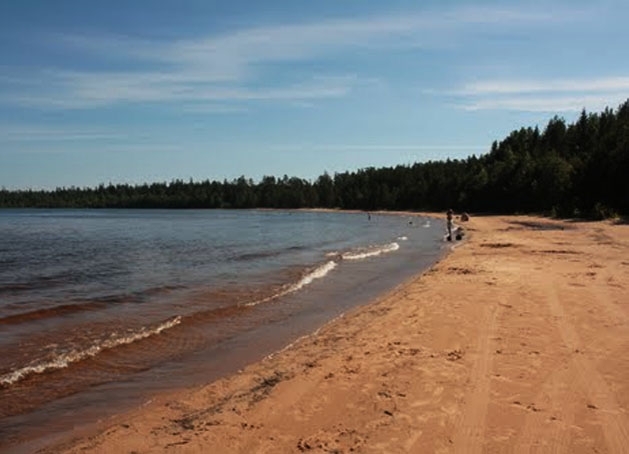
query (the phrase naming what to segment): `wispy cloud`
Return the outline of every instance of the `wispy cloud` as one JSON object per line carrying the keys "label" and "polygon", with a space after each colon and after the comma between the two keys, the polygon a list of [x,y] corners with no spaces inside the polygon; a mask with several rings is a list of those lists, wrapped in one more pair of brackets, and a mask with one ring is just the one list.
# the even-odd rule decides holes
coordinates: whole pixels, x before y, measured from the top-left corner
{"label": "wispy cloud", "polygon": [[614,108],[623,102],[627,100],[627,93],[611,96],[570,96],[536,97],[532,98],[520,97],[512,97],[496,99],[485,99],[461,105],[464,110],[474,111],[481,110],[503,110],[518,111],[541,112],[576,112],[585,108],[589,111],[601,111],[608,107]]}
{"label": "wispy cloud", "polygon": [[105,130],[94,129],[92,128],[87,129],[78,127],[74,128],[62,127],[64,128],[56,128],[42,127],[38,125],[23,125],[0,126],[0,143],[23,142],[43,142],[48,143],[53,142],[106,141],[126,139],[128,135]]}
{"label": "wispy cloud", "polygon": [[447,94],[458,99],[457,104],[462,109],[471,111],[486,110],[502,110],[540,112],[571,112],[586,109],[591,111],[602,110],[607,107],[615,107],[627,99],[629,91],[629,77],[619,76],[617,77],[602,77],[586,79],[509,80],[491,80],[471,82]]}
{"label": "wispy cloud", "polygon": [[60,41],[73,49],[108,58],[157,62],[199,70],[206,79],[217,81],[238,78],[248,73],[248,67],[257,63],[305,60],[346,50],[350,48],[376,48],[425,44],[434,45],[435,41],[457,31],[465,31],[467,26],[490,25],[513,28],[523,24],[566,21],[567,11],[556,12],[526,8],[462,7],[438,11],[344,19],[334,19],[311,23],[285,24],[247,28],[224,34],[169,41],[157,41],[119,36],[104,36],[94,37],[63,35],[59,37]]}
{"label": "wispy cloud", "polygon": [[565,14],[521,8],[464,8],[427,12],[332,20],[301,24],[283,24],[242,29],[223,34],[171,40],[154,40],[123,36],[56,35],[56,45],[71,54],[87,56],[89,61],[100,62],[100,68],[115,61],[116,71],[78,67],[47,68],[34,75],[20,78],[19,82],[5,82],[12,88],[0,96],[0,101],[31,107],[60,109],[95,108],[122,103],[175,102],[182,104],[203,101],[234,103],[269,101],[301,102],[343,97],[361,82],[362,75],[305,79],[286,71],[278,84],[273,76],[285,65],[342,55],[355,49],[368,49],[373,52],[399,48],[436,47],[472,32],[482,26],[509,27],[566,20]]}
{"label": "wispy cloud", "polygon": [[624,90],[629,92],[629,77],[604,77],[585,80],[572,79],[530,80],[492,80],[470,83],[465,85],[458,93],[465,95],[491,95],[514,94],[524,94],[546,92],[555,93],[562,92],[618,92]]}
{"label": "wispy cloud", "polygon": [[91,125],[44,126],[37,124],[7,124],[0,126],[0,154],[6,153],[10,154],[17,153],[22,154],[35,153],[58,154],[91,152],[96,154],[112,152],[178,152],[187,148],[176,140],[169,140],[160,135],[159,139],[154,133],[135,129],[128,131]]}
{"label": "wispy cloud", "polygon": [[277,87],[271,86],[255,89],[234,85],[222,85],[201,83],[187,77],[180,78],[175,76],[155,73],[134,74],[130,73],[90,73],[47,71],[48,83],[58,89],[54,91],[36,91],[7,94],[0,98],[6,101],[32,107],[44,107],[60,109],[74,109],[98,107],[119,103],[153,103],[176,102],[192,104],[214,101],[234,102],[261,101],[303,100],[342,97],[350,91],[356,80],[355,76],[316,77],[299,83]]}

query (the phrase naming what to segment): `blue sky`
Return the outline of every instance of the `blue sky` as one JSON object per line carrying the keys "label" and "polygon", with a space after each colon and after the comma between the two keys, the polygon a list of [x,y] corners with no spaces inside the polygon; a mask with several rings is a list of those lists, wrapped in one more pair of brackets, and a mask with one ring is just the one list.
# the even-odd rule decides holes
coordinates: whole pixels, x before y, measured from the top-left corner
{"label": "blue sky", "polygon": [[629,97],[629,60],[625,44],[629,41],[629,2],[623,1],[386,1],[209,1],[114,0],[106,2],[5,0],[0,6],[0,187],[14,189],[180,180],[229,180],[244,175],[258,181],[263,175],[296,176],[312,180],[322,174],[482,154],[516,127],[544,125],[554,114],[573,122],[582,108],[597,112],[608,106],[615,108]]}

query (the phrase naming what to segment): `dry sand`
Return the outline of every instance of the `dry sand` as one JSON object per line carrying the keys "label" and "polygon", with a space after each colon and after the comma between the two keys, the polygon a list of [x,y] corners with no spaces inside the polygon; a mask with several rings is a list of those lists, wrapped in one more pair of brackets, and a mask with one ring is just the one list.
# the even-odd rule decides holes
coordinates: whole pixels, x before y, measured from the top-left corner
{"label": "dry sand", "polygon": [[559,222],[530,217],[473,217],[468,224],[468,240],[429,270],[371,305],[355,310],[278,353],[232,376],[198,389],[159,398],[130,413],[109,420],[94,434],[84,434],[48,451],[74,453],[131,453],[160,452],[193,453],[234,453],[349,452],[382,453],[484,452],[629,453],[629,226],[606,222],[584,223]]}

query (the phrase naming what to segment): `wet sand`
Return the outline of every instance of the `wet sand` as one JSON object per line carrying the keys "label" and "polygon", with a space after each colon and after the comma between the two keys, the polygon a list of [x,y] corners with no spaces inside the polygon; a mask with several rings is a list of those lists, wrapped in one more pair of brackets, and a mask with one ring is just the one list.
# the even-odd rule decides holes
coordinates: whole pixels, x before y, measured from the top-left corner
{"label": "wet sand", "polygon": [[622,453],[629,450],[629,226],[605,222],[563,222],[531,217],[473,217],[467,224],[467,239],[433,267],[372,304],[350,312],[281,351],[231,376],[199,388],[161,396],[128,413],[101,421],[98,427],[83,428],[61,445],[50,446],[40,452],[91,453],[134,452],[229,453],[354,452],[377,453],[489,452]]}

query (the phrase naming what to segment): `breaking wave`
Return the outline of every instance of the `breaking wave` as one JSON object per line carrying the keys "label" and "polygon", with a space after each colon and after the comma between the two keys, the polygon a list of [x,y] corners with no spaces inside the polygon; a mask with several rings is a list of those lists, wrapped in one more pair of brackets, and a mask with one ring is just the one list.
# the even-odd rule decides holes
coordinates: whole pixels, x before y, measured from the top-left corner
{"label": "breaking wave", "polygon": [[[253,306],[270,301],[301,289],[316,280],[324,277],[335,268],[338,266],[338,261],[343,260],[360,260],[399,250],[400,246],[396,241],[388,244],[361,248],[342,253],[334,251],[325,255],[333,259],[318,267],[303,276],[298,282],[284,286],[279,292],[264,298],[244,304],[246,306]],[[408,237],[399,237],[398,241],[405,241]]]}
{"label": "breaking wave", "polygon": [[66,368],[71,364],[87,358],[93,357],[103,351],[112,349],[120,346],[127,345],[160,333],[181,323],[181,317],[178,316],[155,327],[151,328],[144,327],[134,333],[125,335],[118,335],[114,334],[108,339],[96,343],[86,349],[80,350],[74,349],[64,353],[59,354],[55,357],[47,361],[34,365],[30,365],[0,376],[0,386],[7,386],[15,383],[33,374],[38,374],[52,370]]}
{"label": "breaking wave", "polygon": [[341,258],[344,260],[360,260],[380,255],[386,253],[393,252],[399,249],[399,245],[396,241],[385,245],[377,246],[372,247],[354,251],[352,251],[341,254]]}
{"label": "breaking wave", "polygon": [[253,306],[270,301],[283,296],[297,291],[316,280],[324,277],[338,265],[333,261],[329,261],[324,264],[316,268],[302,277],[298,282],[284,286],[279,292],[265,298],[251,302],[246,304],[246,306]]}

